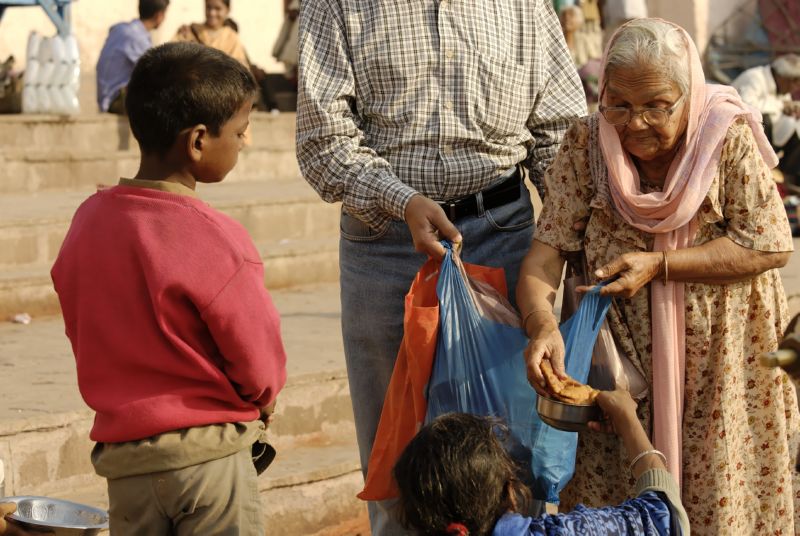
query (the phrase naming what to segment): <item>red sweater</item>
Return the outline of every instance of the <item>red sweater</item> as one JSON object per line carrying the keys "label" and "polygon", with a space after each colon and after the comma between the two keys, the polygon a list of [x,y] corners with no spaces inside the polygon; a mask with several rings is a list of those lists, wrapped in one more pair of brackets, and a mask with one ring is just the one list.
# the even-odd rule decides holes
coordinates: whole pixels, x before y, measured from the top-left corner
{"label": "red sweater", "polygon": [[137,440],[168,431],[210,424],[256,420],[259,408],[272,402],[286,381],[285,355],[280,334],[279,316],[263,283],[263,264],[244,227],[194,197],[145,188],[118,185],[89,197],[78,209],[51,273],[77,364],[78,384],[84,400],[96,413],[90,439],[100,442],[120,442]]}

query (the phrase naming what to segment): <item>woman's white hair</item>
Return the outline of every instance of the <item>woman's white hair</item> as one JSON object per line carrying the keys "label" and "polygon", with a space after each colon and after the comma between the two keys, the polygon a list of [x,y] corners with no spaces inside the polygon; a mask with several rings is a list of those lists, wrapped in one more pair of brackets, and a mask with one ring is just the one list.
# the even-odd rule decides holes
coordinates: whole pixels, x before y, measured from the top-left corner
{"label": "woman's white hair", "polygon": [[626,24],[617,34],[608,52],[604,75],[607,81],[609,72],[617,68],[639,68],[643,66],[652,66],[664,73],[665,77],[676,84],[684,95],[689,92],[690,65],[686,43],[682,32],[670,23],[656,19],[644,18],[634,20]]}
{"label": "woman's white hair", "polygon": [[786,54],[773,60],[772,65],[773,70],[779,75],[785,78],[794,79],[800,79],[800,56],[793,54]]}

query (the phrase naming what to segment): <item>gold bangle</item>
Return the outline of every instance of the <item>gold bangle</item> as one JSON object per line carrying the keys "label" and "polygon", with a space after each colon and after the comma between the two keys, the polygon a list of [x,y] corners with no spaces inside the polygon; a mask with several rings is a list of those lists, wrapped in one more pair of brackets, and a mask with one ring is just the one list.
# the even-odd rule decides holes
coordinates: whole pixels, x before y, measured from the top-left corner
{"label": "gold bangle", "polygon": [[665,249],[663,252],[662,250],[663,261],[662,259],[663,267],[663,284],[666,285],[668,281],[669,272],[667,252]]}
{"label": "gold bangle", "polygon": [[541,312],[547,312],[553,314],[552,309],[541,308],[543,309],[535,309],[527,313],[522,322],[522,326],[523,330],[527,335],[527,321],[531,318],[533,314]]}

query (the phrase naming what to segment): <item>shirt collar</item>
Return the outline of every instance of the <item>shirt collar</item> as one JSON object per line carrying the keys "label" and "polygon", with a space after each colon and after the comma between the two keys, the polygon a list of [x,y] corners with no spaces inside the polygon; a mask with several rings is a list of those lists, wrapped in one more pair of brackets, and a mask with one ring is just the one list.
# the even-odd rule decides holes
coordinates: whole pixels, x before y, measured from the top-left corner
{"label": "shirt collar", "polygon": [[182,184],[158,180],[128,179],[120,177],[119,184],[121,186],[152,189],[179,195],[184,195],[196,198],[198,197],[196,191]]}

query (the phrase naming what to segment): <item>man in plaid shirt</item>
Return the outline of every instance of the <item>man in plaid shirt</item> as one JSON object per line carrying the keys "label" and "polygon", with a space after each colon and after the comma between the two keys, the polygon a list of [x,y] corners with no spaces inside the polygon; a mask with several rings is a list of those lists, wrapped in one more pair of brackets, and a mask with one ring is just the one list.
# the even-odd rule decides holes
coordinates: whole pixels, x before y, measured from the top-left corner
{"label": "man in plaid shirt", "polygon": [[[585,97],[550,0],[303,0],[301,4],[297,157],[305,178],[327,202],[342,202],[340,254],[343,336],[361,460],[365,470],[403,330],[403,298],[427,254],[439,258],[444,252],[439,240],[463,241],[463,261],[505,268],[509,292],[513,300],[519,266],[533,238],[534,218],[530,197],[522,177],[525,168],[542,196],[542,175],[552,160],[571,120],[586,113]],[[381,504],[369,504],[373,534],[405,534]]]}

